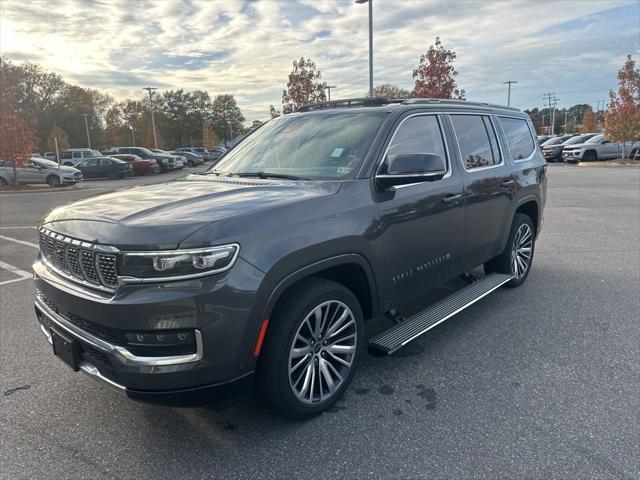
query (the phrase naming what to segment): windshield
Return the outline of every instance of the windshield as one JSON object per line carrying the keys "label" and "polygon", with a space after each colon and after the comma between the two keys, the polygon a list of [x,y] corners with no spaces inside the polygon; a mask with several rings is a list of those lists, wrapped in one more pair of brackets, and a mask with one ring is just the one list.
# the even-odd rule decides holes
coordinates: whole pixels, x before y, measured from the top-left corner
{"label": "windshield", "polygon": [[227,174],[243,174],[260,173],[319,179],[339,179],[354,178],[365,157],[371,143],[384,118],[384,114],[376,113],[353,113],[347,114],[342,113],[316,113],[308,115],[283,116],[273,120],[247,138],[225,156],[223,160],[216,166],[216,171]]}
{"label": "windshield", "polygon": [[559,137],[553,137],[542,144],[542,146],[547,146],[554,145],[560,143],[562,139]]}
{"label": "windshield", "polygon": [[41,165],[44,167],[49,168],[53,167],[57,168],[58,164],[55,162],[49,160],[37,158],[37,159],[32,158],[33,163],[38,164],[36,165]]}
{"label": "windshield", "polygon": [[590,139],[586,142],[585,143],[593,144],[594,143],[600,143],[603,139],[604,136],[602,135],[597,135]]}
{"label": "windshield", "polygon": [[583,143],[591,137],[586,135],[584,136],[575,136],[571,138],[565,142],[565,145],[570,145]]}

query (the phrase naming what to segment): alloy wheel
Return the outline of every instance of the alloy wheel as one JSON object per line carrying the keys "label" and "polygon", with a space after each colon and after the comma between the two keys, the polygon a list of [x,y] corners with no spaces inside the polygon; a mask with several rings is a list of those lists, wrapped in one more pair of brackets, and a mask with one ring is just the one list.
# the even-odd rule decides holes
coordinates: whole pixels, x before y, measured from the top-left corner
{"label": "alloy wheel", "polygon": [[529,225],[524,222],[518,229],[514,237],[512,252],[512,273],[519,279],[523,277],[527,272],[531,264],[533,245],[533,238],[531,229]]}
{"label": "alloy wheel", "polygon": [[315,404],[326,401],[336,393],[347,377],[353,365],[356,355],[358,335],[357,324],[353,313],[347,305],[340,301],[332,300],[316,306],[304,319],[297,330],[290,348],[288,366],[289,384],[297,399],[306,404]]}

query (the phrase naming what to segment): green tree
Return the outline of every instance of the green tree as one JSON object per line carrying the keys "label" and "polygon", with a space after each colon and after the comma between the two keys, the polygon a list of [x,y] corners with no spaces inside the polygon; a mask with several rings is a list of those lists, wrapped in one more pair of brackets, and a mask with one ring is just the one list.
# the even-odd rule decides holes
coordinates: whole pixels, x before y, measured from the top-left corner
{"label": "green tree", "polygon": [[224,139],[225,144],[244,132],[244,123],[245,119],[233,95],[224,94],[216,96],[212,103],[211,119],[214,129],[219,137]]}
{"label": "green tree", "polygon": [[273,105],[270,105],[269,112],[271,118],[275,118],[281,115],[280,111],[276,109],[277,108]]}

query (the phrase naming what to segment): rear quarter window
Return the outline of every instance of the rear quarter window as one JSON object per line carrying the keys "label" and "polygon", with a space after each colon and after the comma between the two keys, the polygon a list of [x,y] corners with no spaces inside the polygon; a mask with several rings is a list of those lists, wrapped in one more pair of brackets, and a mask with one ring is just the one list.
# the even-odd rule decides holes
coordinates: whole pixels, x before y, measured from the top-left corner
{"label": "rear quarter window", "polygon": [[532,155],[535,150],[535,142],[529,128],[527,120],[514,118],[498,117],[504,132],[511,155],[514,160],[520,160],[525,159]]}

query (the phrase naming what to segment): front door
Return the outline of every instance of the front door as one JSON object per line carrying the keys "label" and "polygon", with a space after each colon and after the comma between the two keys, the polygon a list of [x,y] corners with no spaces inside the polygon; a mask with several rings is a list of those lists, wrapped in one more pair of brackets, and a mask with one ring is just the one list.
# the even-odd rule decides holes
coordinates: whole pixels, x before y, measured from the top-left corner
{"label": "front door", "polygon": [[456,263],[460,253],[460,241],[463,232],[464,208],[462,197],[462,186],[458,171],[453,166],[444,137],[442,121],[436,114],[412,114],[401,121],[390,141],[381,168],[381,172],[393,156],[406,153],[430,153],[438,155],[446,161],[448,171],[443,179],[400,186],[388,191],[376,190],[383,239],[386,277],[385,285],[393,305],[404,314],[410,314],[420,306],[420,299],[429,288],[458,274]]}
{"label": "front door", "polygon": [[498,144],[495,126],[490,116],[469,114],[451,114],[450,117],[457,140],[458,154],[462,165],[465,203],[465,223],[463,240],[465,264],[467,271],[483,263],[500,253],[506,229],[510,227],[511,222],[509,218],[512,208],[512,200],[516,187],[515,180],[511,168],[502,155]]}

